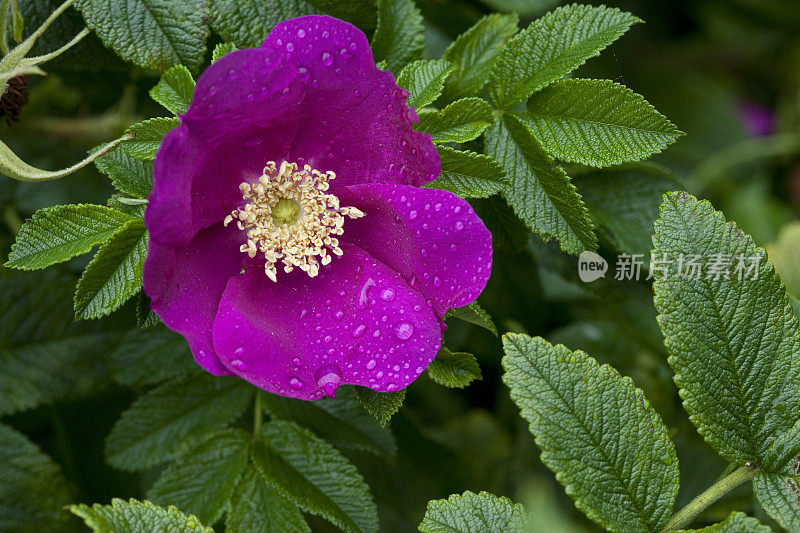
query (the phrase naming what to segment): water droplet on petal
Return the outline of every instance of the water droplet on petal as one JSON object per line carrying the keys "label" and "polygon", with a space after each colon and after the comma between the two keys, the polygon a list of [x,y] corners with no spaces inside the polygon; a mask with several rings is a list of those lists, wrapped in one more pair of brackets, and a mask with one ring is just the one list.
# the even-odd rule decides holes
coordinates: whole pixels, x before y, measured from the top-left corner
{"label": "water droplet on petal", "polygon": [[293,389],[298,390],[302,388],[303,384],[301,380],[295,377],[293,377],[289,380],[289,384]]}
{"label": "water droplet on petal", "polygon": [[354,338],[358,338],[364,334],[366,330],[366,326],[362,324],[360,324],[353,330],[352,335]]}
{"label": "water droplet on petal", "polygon": [[465,227],[464,226],[463,222],[459,221],[455,224],[456,231],[457,230],[461,230]]}
{"label": "water droplet on petal", "polygon": [[341,372],[337,366],[333,365],[325,365],[317,370],[315,373],[315,379],[318,387],[320,387],[328,396],[333,397],[336,389],[342,380]]}
{"label": "water droplet on petal", "polygon": [[306,35],[305,30],[301,29],[299,29],[297,33],[297,36],[301,38],[302,38]]}
{"label": "water droplet on petal", "polygon": [[293,52],[295,47],[293,43],[287,43],[286,46],[286,50],[289,52]]}
{"label": "water droplet on petal", "polygon": [[242,360],[238,359],[235,359],[231,361],[231,366],[232,366],[237,369],[242,370],[245,368],[245,364]]}
{"label": "water droplet on petal", "polygon": [[413,220],[414,219],[416,218],[418,214],[416,210],[413,210],[409,212],[409,219]]}
{"label": "water droplet on petal", "polygon": [[331,54],[325,51],[322,55],[322,59],[323,65],[328,66],[332,64],[333,60]]}
{"label": "water droplet on petal", "polygon": [[367,369],[371,370],[375,368],[377,364],[376,360],[372,359],[366,364]]}
{"label": "water droplet on petal", "polygon": [[244,348],[241,346],[234,350],[234,354],[238,356],[242,355],[244,352]]}
{"label": "water droplet on petal", "polygon": [[334,313],[334,317],[336,320],[340,320],[342,319],[344,315],[343,311],[339,310]]}
{"label": "water droplet on petal", "polygon": [[398,339],[403,340],[407,340],[413,335],[414,329],[413,325],[409,323],[405,322],[400,322],[395,327],[395,333]]}
{"label": "water droplet on petal", "polygon": [[376,283],[374,279],[368,278],[362,288],[360,292],[358,306],[363,309],[367,307],[369,300],[369,293]]}
{"label": "water droplet on petal", "polygon": [[388,289],[383,289],[380,294],[380,298],[385,301],[393,301],[395,298],[395,291],[391,289],[387,288]]}

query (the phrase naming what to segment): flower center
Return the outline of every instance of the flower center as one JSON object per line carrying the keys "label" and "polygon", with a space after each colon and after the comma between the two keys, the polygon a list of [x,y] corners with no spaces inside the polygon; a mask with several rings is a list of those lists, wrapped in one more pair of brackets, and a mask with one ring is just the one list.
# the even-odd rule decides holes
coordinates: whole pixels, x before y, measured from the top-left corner
{"label": "flower center", "polygon": [[306,165],[300,171],[296,163],[282,162],[279,169],[274,161],[270,161],[256,184],[242,182],[239,187],[244,199],[248,201],[243,207],[235,210],[224,220],[225,227],[236,219],[237,227],[247,233],[247,242],[239,248],[251,258],[261,251],[265,259],[265,274],[273,281],[277,281],[277,262],[281,261],[287,274],[296,267],[313,277],[318,274],[320,265],[326,265],[332,261],[332,253],[340,257],[343,252],[335,235],[343,235],[344,217],[359,218],[365,214],[355,207],[340,207],[336,195],[326,193],[329,187],[328,181],[335,178],[335,174],[330,171],[323,173]]}

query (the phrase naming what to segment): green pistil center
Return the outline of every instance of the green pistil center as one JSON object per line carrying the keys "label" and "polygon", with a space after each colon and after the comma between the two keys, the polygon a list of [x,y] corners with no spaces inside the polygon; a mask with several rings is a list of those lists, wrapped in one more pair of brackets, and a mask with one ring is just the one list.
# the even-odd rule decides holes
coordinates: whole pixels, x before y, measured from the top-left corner
{"label": "green pistil center", "polygon": [[300,207],[298,203],[293,200],[285,198],[281,198],[274,206],[271,211],[272,220],[276,226],[280,226],[284,224],[291,226],[295,224],[299,218],[300,212]]}

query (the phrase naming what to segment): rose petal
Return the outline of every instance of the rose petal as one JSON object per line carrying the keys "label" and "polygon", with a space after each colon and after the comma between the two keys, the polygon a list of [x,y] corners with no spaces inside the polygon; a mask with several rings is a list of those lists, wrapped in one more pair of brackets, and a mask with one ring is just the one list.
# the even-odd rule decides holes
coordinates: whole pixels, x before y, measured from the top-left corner
{"label": "rose petal", "polygon": [[243,255],[238,249],[243,240],[241,232],[219,224],[200,232],[186,246],[178,247],[161,243],[151,236],[143,273],[143,288],[151,300],[151,307],[170,329],[182,334],[187,340],[198,363],[212,374],[221,375],[230,373],[217,357],[212,342],[211,329],[222,294],[229,278],[240,272]]}
{"label": "rose petal", "polygon": [[380,71],[376,68],[368,42],[364,34],[353,25],[330,17],[313,15],[292,19],[277,25],[263,44],[263,48],[284,51],[299,71],[299,78],[305,84],[306,98],[303,103],[301,120],[292,146],[291,159],[301,163],[307,163],[322,171],[332,170],[338,175],[330,189],[334,193],[343,185],[370,182],[422,185],[436,178],[440,171],[439,159],[429,135],[413,131],[411,124],[418,121],[416,113],[406,105],[407,91],[396,86],[392,73]]}
{"label": "rose petal", "polygon": [[475,300],[483,290],[490,276],[492,259],[491,234],[467,202],[447,191],[412,187],[403,185],[363,184],[348,187],[339,194],[340,205],[352,205],[362,210],[367,216],[346,222],[341,240],[357,245],[377,259],[400,273],[432,301],[434,309],[440,317],[450,308],[463,306]]}
{"label": "rose petal", "polygon": [[182,119],[182,124],[166,136],[157,155],[154,166],[154,184],[145,215],[145,221],[152,235],[162,243],[185,245],[201,229],[221,221],[243,201],[238,185],[245,180],[255,181],[261,174],[266,163],[271,160],[280,161],[286,158],[297,123],[297,113],[303,97],[303,88],[292,65],[285,62],[282,54],[270,50],[253,49],[237,51],[225,56],[207,69],[198,81],[192,104]]}
{"label": "rose petal", "polygon": [[322,269],[318,277],[310,278],[298,269],[288,275],[279,270],[277,283],[271,281],[258,269],[248,268],[246,273],[231,278],[222,298],[213,328],[214,346],[222,361],[232,372],[261,388],[274,393],[309,400],[333,393],[340,384],[357,384],[379,391],[398,390],[413,382],[435,356],[441,341],[440,323],[420,293],[413,289],[396,273],[354,246],[343,244],[344,254]]}

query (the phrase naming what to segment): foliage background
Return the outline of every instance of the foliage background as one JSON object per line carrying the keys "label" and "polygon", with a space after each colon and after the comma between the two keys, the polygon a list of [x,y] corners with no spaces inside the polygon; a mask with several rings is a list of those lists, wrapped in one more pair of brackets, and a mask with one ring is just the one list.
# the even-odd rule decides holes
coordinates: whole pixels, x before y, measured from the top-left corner
{"label": "foliage background", "polygon": [[[681,187],[709,200],[768,250],[791,294],[800,298],[800,241],[797,218],[800,202],[800,9],[793,0],[683,0],[664,2],[630,1],[604,3],[633,13],[646,21],[578,70],[576,76],[614,79],[641,94],[688,135],[653,159],[674,171],[685,182]],[[405,406],[391,422],[399,450],[395,460],[385,460],[360,452],[347,452],[371,486],[385,531],[415,531],[428,501],[466,490],[486,490],[524,503],[540,531],[591,531],[597,528],[577,511],[539,459],[539,451],[500,377],[501,342],[484,329],[455,322],[446,333],[448,347],[477,354],[484,378],[461,391],[438,386],[424,376],[409,389]],[[583,349],[634,379],[664,418],[677,443],[682,477],[677,509],[710,484],[725,466],[699,437],[680,406],[656,322],[650,283],[607,280],[588,286],[577,280],[575,259],[534,237],[516,247],[497,238],[492,280],[480,300],[502,331],[524,332]],[[62,168],[83,157],[87,150],[120,134],[128,124],[163,112],[146,94],[158,80],[157,75],[123,63],[93,37],[47,66],[51,76],[33,82],[30,102],[17,125],[0,125],[0,135],[23,159],[40,168]],[[66,371],[52,374],[51,388],[68,391],[71,398],[1,418],[3,422],[21,431],[58,462],[74,490],[74,502],[108,502],[113,497],[142,497],[157,477],[158,469],[139,475],[120,472],[105,464],[102,445],[112,426],[143,388],[115,384],[110,356],[124,332],[136,327],[134,305],[127,305],[119,314],[87,328],[100,340],[84,345]],[[103,204],[113,191],[92,165],[65,179],[43,184],[28,184],[0,178],[0,257],[6,257],[21,222],[39,208],[59,204],[93,202]],[[438,58],[452,39],[488,12],[518,10],[522,15],[520,27],[559,3],[545,0],[417,0],[427,26],[425,57]],[[69,277],[76,278],[88,260],[82,257],[44,274],[16,274],[13,283],[27,313],[46,311],[54,317],[53,332],[68,329],[71,303]],[[771,523],[743,486],[706,511],[701,520],[713,524],[735,508]],[[746,108],[761,107],[773,118],[768,136],[747,130]],[[3,335],[10,335],[12,304],[9,291],[0,297]],[[63,36],[75,34],[82,20],[73,12],[54,31]],[[633,239],[647,237],[651,228],[635,224],[628,228]],[[614,258],[612,243],[601,235],[601,254]],[[9,386],[0,376],[0,415]],[[591,179],[574,179],[582,194],[591,189]],[[35,1],[42,14],[51,11],[56,2]],[[333,526],[312,517],[312,529],[323,531]],[[40,358],[60,360],[52,351],[41,350]],[[661,191],[652,191],[649,205],[657,206]],[[652,224],[656,209],[642,207]]]}

